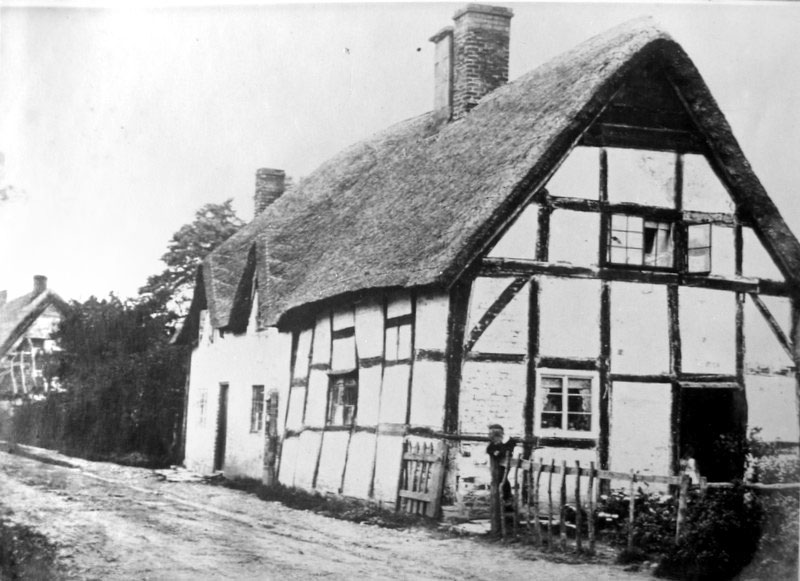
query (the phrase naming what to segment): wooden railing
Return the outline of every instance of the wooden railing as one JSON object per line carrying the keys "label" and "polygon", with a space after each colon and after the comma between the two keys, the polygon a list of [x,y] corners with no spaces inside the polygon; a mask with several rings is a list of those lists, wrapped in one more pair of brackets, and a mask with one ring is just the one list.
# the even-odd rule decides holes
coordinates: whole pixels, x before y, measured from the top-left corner
{"label": "wooden railing", "polygon": [[[566,551],[568,547],[566,509],[571,502],[575,513],[575,523],[568,526],[574,529],[574,548],[578,553],[586,549],[594,553],[597,536],[598,492],[604,480],[609,483],[627,484],[628,508],[627,547],[632,550],[634,541],[634,522],[636,518],[636,483],[654,483],[667,485],[677,492],[677,512],[675,522],[675,539],[679,537],[685,522],[691,480],[688,475],[668,476],[598,470],[593,462],[583,467],[577,461],[570,465],[563,461],[558,464],[553,460],[548,463],[541,459],[537,462],[509,456],[499,460],[500,470],[493,469],[491,474],[503,474],[503,478],[494,477],[491,487],[492,532],[501,535],[504,539],[511,535],[525,534],[532,543]],[[744,483],[746,488],[762,491],[783,491],[800,490],[800,483],[774,484]],[[697,485],[701,493],[710,488],[732,488],[734,483],[709,483],[702,477]],[[503,499],[502,483],[509,481],[511,499]],[[573,490],[567,491],[567,475],[575,476]],[[582,479],[586,482],[586,491],[581,490]],[[584,538],[584,514],[587,520]],[[542,496],[544,491],[546,500],[543,507]]]}

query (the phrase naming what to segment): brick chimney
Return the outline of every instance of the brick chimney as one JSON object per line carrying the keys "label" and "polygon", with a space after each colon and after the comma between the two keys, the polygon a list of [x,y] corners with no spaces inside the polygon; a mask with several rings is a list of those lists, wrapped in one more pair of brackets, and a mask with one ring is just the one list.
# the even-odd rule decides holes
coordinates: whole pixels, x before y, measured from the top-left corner
{"label": "brick chimney", "polygon": [[254,217],[256,217],[279,198],[284,193],[285,187],[285,171],[277,169],[262,168],[257,170],[256,175],[256,189],[254,199]]}
{"label": "brick chimney", "polygon": [[449,108],[453,120],[460,119],[476,106],[481,98],[508,81],[510,21],[513,15],[513,11],[505,7],[476,4],[469,4],[455,12],[453,28],[446,28],[429,39],[436,44],[435,57],[435,111],[441,113]]}
{"label": "brick chimney", "polygon": [[35,275],[33,278],[33,292],[34,296],[37,296],[44,292],[47,288],[47,277],[42,275]]}

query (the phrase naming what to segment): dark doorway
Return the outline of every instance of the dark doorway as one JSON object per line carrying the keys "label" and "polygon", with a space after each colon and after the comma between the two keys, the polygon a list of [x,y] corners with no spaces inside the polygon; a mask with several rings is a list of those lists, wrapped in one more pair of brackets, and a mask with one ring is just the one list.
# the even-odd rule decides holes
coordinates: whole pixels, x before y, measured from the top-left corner
{"label": "dark doorway", "polygon": [[277,425],[279,404],[278,399],[279,395],[278,392],[273,390],[270,393],[266,403],[267,417],[265,425],[265,447],[264,460],[263,483],[270,486],[276,482],[276,467],[278,452],[278,436]]}
{"label": "dark doorway", "polygon": [[218,471],[223,470],[225,458],[227,427],[227,414],[229,385],[225,383],[220,384],[217,423],[217,434],[215,447],[214,466],[214,471]]}
{"label": "dark doorway", "polygon": [[699,472],[711,482],[724,482],[742,477],[744,469],[747,408],[744,391],[739,389],[717,388],[685,388],[681,390],[680,443],[680,458],[693,457],[696,461]]}

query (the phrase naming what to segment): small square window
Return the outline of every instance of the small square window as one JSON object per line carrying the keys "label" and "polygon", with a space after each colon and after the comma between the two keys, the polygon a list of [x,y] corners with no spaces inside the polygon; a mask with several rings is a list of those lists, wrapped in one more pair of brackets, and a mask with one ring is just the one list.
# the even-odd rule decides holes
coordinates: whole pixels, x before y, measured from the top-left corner
{"label": "small square window", "polygon": [[591,437],[596,435],[598,422],[596,410],[597,406],[597,373],[548,370],[539,370],[540,397],[537,402],[537,427],[540,436],[573,437]]}
{"label": "small square window", "polygon": [[358,396],[358,381],[356,372],[342,375],[331,375],[329,381],[328,401],[326,423],[329,425],[352,426],[354,422],[356,413]]}

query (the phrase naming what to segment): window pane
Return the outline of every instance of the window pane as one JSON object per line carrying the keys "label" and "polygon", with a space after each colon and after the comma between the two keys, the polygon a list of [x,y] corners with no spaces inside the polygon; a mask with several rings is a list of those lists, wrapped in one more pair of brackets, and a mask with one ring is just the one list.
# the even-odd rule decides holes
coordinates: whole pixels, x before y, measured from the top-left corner
{"label": "window pane", "polygon": [[693,249],[693,248],[708,247],[711,245],[711,224],[697,224],[688,226],[688,248]]}
{"label": "window pane", "polygon": [[559,377],[542,377],[542,385],[544,389],[550,389],[555,388],[560,390],[562,385],[562,379]]}
{"label": "window pane", "polygon": [[642,249],[644,247],[643,242],[643,236],[641,232],[629,232],[627,238],[627,247],[630,248]]}
{"label": "window pane", "polygon": [[642,258],[643,254],[641,249],[628,249],[626,253],[626,260],[622,263],[640,265],[642,264]]}
{"label": "window pane", "polygon": [[591,431],[591,414],[578,414],[570,413],[568,416],[568,424],[567,429],[577,431]]}
{"label": "window pane", "polygon": [[562,422],[561,424],[562,414],[560,413],[543,413],[542,415],[541,428],[562,428]]}
{"label": "window pane", "polygon": [[698,248],[688,250],[688,262],[687,267],[689,272],[697,273],[700,272],[709,272],[711,269],[711,263],[710,248]]}
{"label": "window pane", "polygon": [[618,248],[612,246],[610,250],[610,262],[618,264],[627,264],[627,251],[623,248]]}

